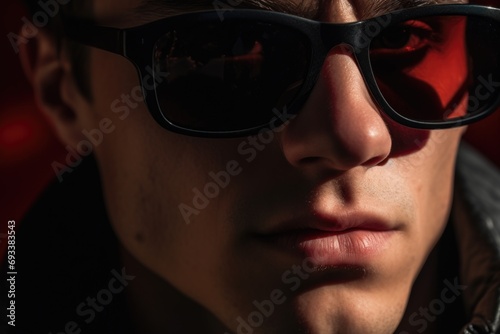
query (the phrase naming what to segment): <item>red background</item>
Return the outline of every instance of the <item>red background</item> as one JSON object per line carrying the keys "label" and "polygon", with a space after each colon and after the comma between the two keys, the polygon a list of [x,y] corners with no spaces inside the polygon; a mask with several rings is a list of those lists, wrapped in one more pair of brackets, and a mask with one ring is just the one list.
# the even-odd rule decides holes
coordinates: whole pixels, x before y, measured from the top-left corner
{"label": "red background", "polygon": [[[51,166],[52,161],[63,161],[66,152],[54,135],[45,118],[37,108],[30,85],[23,74],[19,60],[7,36],[9,32],[17,33],[22,24],[21,18],[25,16],[29,18],[21,5],[14,3],[3,8],[2,23],[0,30],[1,41],[0,45],[1,73],[2,77],[0,81],[0,256],[2,247],[5,243],[5,236],[7,221],[12,219],[19,221],[40,192],[55,176]],[[500,111],[489,118],[470,127],[465,138],[493,161],[500,167]],[[492,4],[498,4],[498,1],[488,1]],[[51,224],[47,221],[39,221],[44,224]]]}

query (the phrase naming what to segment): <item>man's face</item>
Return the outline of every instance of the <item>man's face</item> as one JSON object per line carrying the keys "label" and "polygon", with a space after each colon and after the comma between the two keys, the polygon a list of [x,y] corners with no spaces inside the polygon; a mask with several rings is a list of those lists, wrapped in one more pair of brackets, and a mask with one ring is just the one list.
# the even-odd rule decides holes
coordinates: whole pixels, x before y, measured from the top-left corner
{"label": "man's face", "polygon": [[[257,333],[386,333],[393,332],[401,320],[414,280],[445,226],[450,203],[454,163],[461,130],[426,131],[410,129],[397,124],[379,112],[368,92],[354,57],[341,48],[332,50],[324,63],[318,82],[298,115],[284,126],[256,136],[230,139],[211,139],[190,137],[168,132],[154,121],[143,102],[137,98],[139,81],[135,68],[127,59],[91,47],[90,72],[93,102],[81,101],[82,130],[98,128],[103,119],[110,118],[115,128],[96,149],[109,215],[120,240],[132,255],[167,282],[211,312],[226,326],[236,332],[243,320]],[[115,26],[130,27],[163,18],[163,13],[145,16],[131,14],[140,4],[139,0],[95,1],[94,14],[98,20],[122,18]],[[333,22],[357,21],[356,14],[371,1],[326,0],[320,9],[319,18]]]}

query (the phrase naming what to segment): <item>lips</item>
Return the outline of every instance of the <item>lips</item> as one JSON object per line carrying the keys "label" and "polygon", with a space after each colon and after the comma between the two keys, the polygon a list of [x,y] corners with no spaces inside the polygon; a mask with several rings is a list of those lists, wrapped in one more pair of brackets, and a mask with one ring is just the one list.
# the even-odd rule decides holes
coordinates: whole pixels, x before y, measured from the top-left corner
{"label": "lips", "polygon": [[376,217],[358,214],[344,217],[343,219],[326,219],[302,220],[285,221],[273,230],[260,236],[261,240],[269,246],[291,255],[306,258],[314,265],[319,266],[363,265],[376,259],[381,254],[390,250],[390,245],[400,228],[395,225]]}

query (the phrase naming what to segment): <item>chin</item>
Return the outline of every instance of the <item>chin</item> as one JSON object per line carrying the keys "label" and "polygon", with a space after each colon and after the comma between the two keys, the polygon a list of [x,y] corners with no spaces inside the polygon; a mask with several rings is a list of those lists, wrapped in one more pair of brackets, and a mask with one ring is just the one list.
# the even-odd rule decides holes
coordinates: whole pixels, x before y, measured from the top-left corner
{"label": "chin", "polygon": [[401,303],[391,299],[391,307],[387,304],[389,299],[393,298],[390,291],[385,292],[389,298],[380,298],[380,292],[372,293],[347,285],[325,286],[318,287],[314,289],[298,292],[295,296],[290,296],[283,305],[274,305],[273,309],[263,305],[258,313],[256,308],[249,312],[243,313],[247,316],[240,316],[238,320],[238,326],[232,328],[234,334],[345,334],[381,334],[394,333],[403,315],[406,302],[405,296],[400,296]]}

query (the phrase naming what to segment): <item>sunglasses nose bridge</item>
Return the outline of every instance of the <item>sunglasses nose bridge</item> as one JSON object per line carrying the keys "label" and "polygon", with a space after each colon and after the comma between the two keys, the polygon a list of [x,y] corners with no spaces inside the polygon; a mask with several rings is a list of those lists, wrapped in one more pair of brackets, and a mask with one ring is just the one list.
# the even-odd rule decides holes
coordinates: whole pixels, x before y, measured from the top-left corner
{"label": "sunglasses nose bridge", "polygon": [[342,24],[330,23],[322,23],[320,27],[320,35],[324,50],[326,54],[333,48],[340,45],[347,45],[354,49],[356,48],[359,43],[360,37],[362,30],[362,22],[355,22],[353,23]]}

